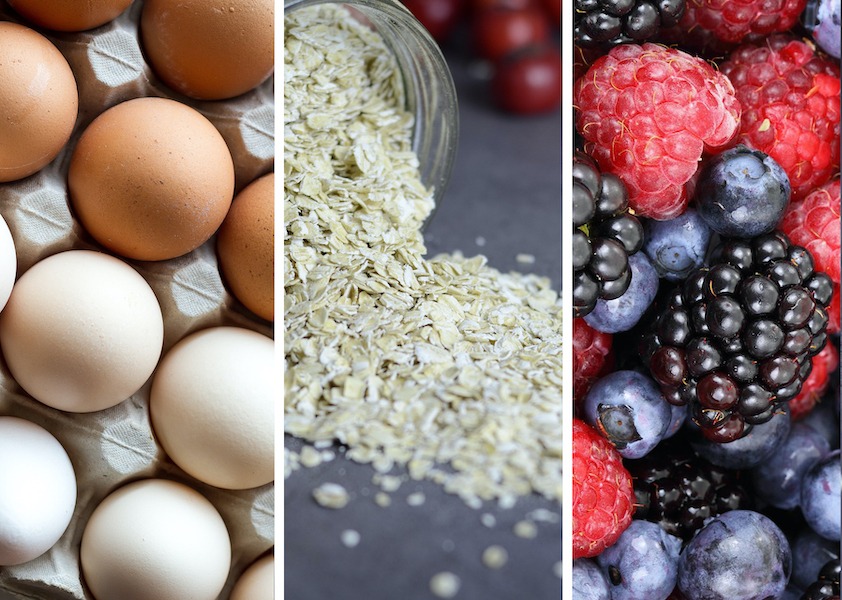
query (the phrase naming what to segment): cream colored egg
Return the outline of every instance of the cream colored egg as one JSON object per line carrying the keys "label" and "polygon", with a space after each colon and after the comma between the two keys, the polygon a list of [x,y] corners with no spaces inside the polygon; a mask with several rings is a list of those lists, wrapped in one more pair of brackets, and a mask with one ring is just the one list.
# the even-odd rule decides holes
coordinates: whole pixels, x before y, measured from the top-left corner
{"label": "cream colored egg", "polygon": [[75,507],[77,490],[74,469],[64,448],[53,435],[38,425],[20,418],[6,416],[0,418],[0,524],[0,565],[7,566],[21,564],[34,559],[46,552],[59,540],[69,524]]}
{"label": "cream colored egg", "polygon": [[272,600],[274,596],[274,554],[269,554],[256,561],[242,574],[233,588],[230,600]]}
{"label": "cream colored egg", "polygon": [[163,341],[163,318],[156,296],[144,278],[129,265],[110,255],[86,250],[71,250],[54,255],[40,261],[23,274],[15,285],[6,307],[0,314],[0,348],[14,378],[32,397],[51,407],[70,412],[91,412],[111,407],[131,396],[149,379],[160,357]]}
{"label": "cream colored egg", "polygon": [[154,433],[163,448],[176,464],[193,477],[211,485],[228,489],[246,489],[270,483],[274,478],[274,383],[277,378],[273,362],[274,344],[272,339],[248,329],[232,327],[214,327],[197,332],[180,341],[164,357],[155,373],[150,394],[150,413]]}
{"label": "cream colored egg", "polygon": [[104,499],[93,512],[85,527],[81,541],[80,560],[83,577],[95,600],[216,600],[228,576],[231,558],[231,543],[225,523],[214,506],[200,493],[181,483],[159,479],[150,479],[134,482],[120,488]]}
{"label": "cream colored egg", "polygon": [[17,272],[17,259],[15,245],[10,231],[6,222],[0,214],[0,312],[5,307],[14,285]]}

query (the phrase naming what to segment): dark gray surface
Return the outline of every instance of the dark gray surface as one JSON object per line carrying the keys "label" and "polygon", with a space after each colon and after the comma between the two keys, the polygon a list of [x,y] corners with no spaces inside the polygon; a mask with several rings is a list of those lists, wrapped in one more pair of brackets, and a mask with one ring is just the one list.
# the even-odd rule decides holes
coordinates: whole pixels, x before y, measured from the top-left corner
{"label": "dark gray surface", "polygon": [[[392,496],[392,504],[384,509],[373,501],[379,486],[372,484],[373,468],[339,458],[315,468],[297,470],[284,482],[285,596],[287,600],[428,600],[436,598],[428,589],[431,576],[446,569],[458,575],[462,582],[458,600],[557,600],[560,596],[560,581],[552,570],[560,555],[561,525],[538,522],[538,537],[524,540],[513,533],[514,525],[537,507],[559,512],[559,506],[539,497],[522,498],[513,509],[503,510],[489,504],[478,511],[467,507],[460,498],[446,494],[436,483],[406,481]],[[557,290],[561,279],[560,150],[561,115],[515,118],[497,112],[486,97],[487,82],[478,77],[476,66],[458,58],[450,60],[459,93],[461,118],[460,145],[449,190],[425,233],[429,254],[461,250],[468,256],[484,253],[492,266],[504,271],[534,272],[551,278]],[[312,499],[312,490],[325,481],[341,484],[352,496],[347,506],[337,511],[321,507]],[[484,548],[497,543],[508,551],[509,561],[499,572],[488,568],[480,561]],[[343,546],[340,535],[348,528],[359,532],[361,541],[354,549]],[[406,495],[421,490],[427,498],[422,506],[408,506]],[[490,529],[480,522],[482,513],[494,514],[497,524]],[[531,254],[536,258],[533,265],[518,264],[516,254]],[[301,443],[287,437],[286,446],[297,449]],[[485,238],[485,246],[475,244],[478,237]]]}

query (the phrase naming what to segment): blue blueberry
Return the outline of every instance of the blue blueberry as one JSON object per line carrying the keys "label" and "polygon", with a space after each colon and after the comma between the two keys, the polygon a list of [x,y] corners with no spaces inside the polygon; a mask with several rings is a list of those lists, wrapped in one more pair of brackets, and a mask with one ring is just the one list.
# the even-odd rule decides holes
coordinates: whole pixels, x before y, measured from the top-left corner
{"label": "blue blueberry", "polygon": [[660,276],[670,281],[677,281],[685,278],[691,271],[702,266],[711,236],[711,230],[695,209],[689,207],[685,213],[673,219],[664,221],[647,220],[645,224],[644,251],[651,260],[652,264]]}
{"label": "blue blueberry", "polygon": [[790,547],[784,535],[771,519],[757,512],[744,510],[735,510],[723,514],[711,520],[688,544],[679,559],[678,578],[678,587],[688,600],[761,600],[781,597],[790,578],[792,561]]}
{"label": "blue blueberry", "polygon": [[836,399],[832,398],[830,394],[825,396],[816,405],[800,422],[811,427],[821,435],[828,443],[831,449],[839,449],[840,439],[839,416],[836,409],[838,397],[838,393],[836,393]]}
{"label": "blue blueberry", "polygon": [[602,433],[612,442],[623,457],[631,459],[641,458],[647,454],[663,439],[671,422],[672,412],[668,403],[663,397],[658,387],[652,379],[638,371],[622,370],[610,373],[594,383],[582,402],[582,412],[584,419]]}
{"label": "blue blueberry", "polygon": [[790,200],[791,190],[789,179],[785,172],[776,161],[762,152],[741,145],[723,152],[709,160],[700,174],[695,193],[697,210],[712,230],[724,236],[749,238],[773,231],[781,219]]}
{"label": "blue blueberry", "polygon": [[685,423],[688,412],[688,408],[687,404],[679,406],[670,404],[671,416],[670,423],[663,437],[663,440],[669,438],[676,434]]}
{"label": "blue blueberry", "polygon": [[578,600],[611,600],[608,581],[599,566],[592,559],[582,558],[573,561],[572,574],[572,588],[574,597]]}
{"label": "blue blueberry", "polygon": [[584,318],[591,327],[606,333],[616,333],[628,330],[635,326],[654,299],[658,289],[659,278],[649,259],[644,252],[638,252],[628,257],[632,275],[629,287],[623,295],[613,300],[598,300],[593,311]]}
{"label": "blue blueberry", "polygon": [[734,441],[726,443],[716,443],[708,441],[700,436],[694,439],[691,444],[698,454],[712,463],[722,467],[733,469],[746,469],[758,465],[778,447],[788,435],[791,425],[788,405],[784,404],[768,422],[756,425],[743,437]]}
{"label": "blue blueberry", "polygon": [[840,451],[836,450],[814,465],[804,476],[801,493],[801,506],[804,517],[810,527],[821,536],[831,540],[838,541],[842,538],[842,501],[840,501],[840,492],[842,488],[842,463],[840,463]]}
{"label": "blue blueberry", "polygon": [[657,524],[642,520],[633,520],[615,544],[605,550],[596,558],[610,585],[611,600],[665,600],[671,593],[676,585],[678,561],[682,543],[681,539],[667,533]]}
{"label": "blue blueberry", "polygon": [[809,2],[804,12],[805,23],[812,31],[813,38],[823,50],[839,60],[842,41],[842,29],[840,25],[842,21],[842,9],[840,0],[820,0],[816,2]]}
{"label": "blue blueberry", "polygon": [[810,468],[830,452],[830,446],[824,437],[806,424],[800,422],[793,425],[786,439],[776,448],[757,466],[752,471],[752,480],[755,489],[769,505],[783,509],[792,509],[800,504],[802,478]]}
{"label": "blue blueberry", "polygon": [[792,583],[802,588],[806,588],[816,580],[820,569],[828,561],[839,557],[839,544],[820,536],[808,527],[804,527],[797,535],[791,545],[793,560],[793,566]]}
{"label": "blue blueberry", "polygon": [[802,590],[795,586],[790,584],[786,588],[781,596],[774,600],[801,600],[803,594]]}

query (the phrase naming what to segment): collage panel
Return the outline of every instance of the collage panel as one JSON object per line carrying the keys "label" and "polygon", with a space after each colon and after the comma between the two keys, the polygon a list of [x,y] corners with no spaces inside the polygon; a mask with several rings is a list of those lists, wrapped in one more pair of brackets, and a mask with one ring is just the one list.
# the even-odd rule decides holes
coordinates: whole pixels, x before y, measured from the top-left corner
{"label": "collage panel", "polygon": [[839,597],[842,466],[840,462],[839,290],[840,286],[840,1],[722,2],[717,0],[607,1],[577,0],[566,8],[572,30],[571,117],[573,141],[569,159],[571,225],[573,382],[571,531],[572,565],[564,596],[579,600],[671,600],[830,599]]}
{"label": "collage panel", "polygon": [[561,206],[559,2],[523,2],[366,0],[353,2],[286,2],[284,18],[284,571],[283,594],[300,600],[332,598],[377,600],[559,598],[561,584],[562,394]]}

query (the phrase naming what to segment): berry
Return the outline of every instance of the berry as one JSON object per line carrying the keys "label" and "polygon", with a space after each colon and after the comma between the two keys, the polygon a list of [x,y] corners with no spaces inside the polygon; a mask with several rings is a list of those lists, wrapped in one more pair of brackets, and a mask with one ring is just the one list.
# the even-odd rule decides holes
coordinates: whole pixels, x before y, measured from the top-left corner
{"label": "berry", "polygon": [[657,386],[649,377],[635,371],[620,370],[609,374],[595,382],[583,400],[581,414],[582,418],[606,437],[624,458],[640,458],[652,450],[663,438],[671,422],[672,414],[669,405],[664,399]]}
{"label": "berry", "polygon": [[677,281],[685,278],[691,271],[702,266],[711,235],[711,230],[695,209],[689,207],[682,215],[665,221],[647,220],[644,227],[644,251],[650,259],[659,276],[670,281]]}
{"label": "berry", "polygon": [[679,562],[678,587],[688,600],[721,600],[778,598],[782,595],[791,574],[791,551],[785,536],[772,520],[757,512],[741,510],[734,510],[718,516],[705,526],[689,543],[681,555]]}
{"label": "berry", "polygon": [[581,558],[573,561],[572,570],[572,590],[577,600],[608,600],[610,597],[609,585],[607,580],[601,569],[593,560],[586,558]]}
{"label": "berry", "polygon": [[838,396],[838,392],[824,397],[822,401],[817,404],[810,413],[799,422],[811,427],[827,441],[831,448],[839,448],[840,438],[840,431],[836,409]]}
{"label": "berry", "polygon": [[779,228],[789,237],[792,242],[807,249],[813,256],[816,268],[828,274],[836,284],[840,284],[840,204],[840,179],[837,177],[820,187],[815,189],[800,201],[792,203],[785,213]]}
{"label": "berry", "polygon": [[593,310],[584,318],[593,329],[608,333],[616,333],[629,330],[637,324],[654,299],[657,293],[659,280],[657,273],[645,253],[639,252],[628,257],[631,275],[631,281],[628,288],[624,294],[615,299],[610,300],[602,299],[598,300]]}
{"label": "berry", "polygon": [[583,46],[587,47],[602,44],[618,44],[632,42],[640,42],[654,38],[662,27],[670,27],[677,24],[684,12],[685,0],[586,0],[576,0],[574,6],[574,39]]}
{"label": "berry", "polygon": [[628,201],[625,187],[615,175],[601,173],[593,161],[584,153],[576,152],[573,165],[573,225],[574,307],[576,317],[583,317],[592,311],[598,299],[616,299],[625,293],[631,281],[631,270],[629,266],[629,256],[639,251],[643,243],[643,228],[636,217],[628,213]]}
{"label": "berry", "polygon": [[695,190],[696,203],[699,213],[711,229],[723,236],[748,238],[771,232],[778,225],[790,200],[791,191],[788,177],[781,167],[769,156],[761,152],[740,145],[723,152],[707,161],[699,176]]}
{"label": "berry", "polygon": [[596,330],[589,326],[585,320],[576,318],[573,322],[573,370],[574,376],[573,391],[575,399],[583,398],[594,380],[604,373],[605,369],[608,364],[612,346],[612,336]]}
{"label": "berry", "polygon": [[[754,39],[790,29],[796,24],[807,0],[688,0],[685,12],[677,28],[682,34],[691,33],[694,37],[695,46],[699,46],[701,41],[716,48],[722,48],[724,44],[737,44],[747,38]],[[711,42],[711,37],[721,44]]]}
{"label": "berry", "polygon": [[803,527],[794,538],[791,546],[793,559],[792,583],[802,588],[806,588],[817,579],[821,569],[829,560],[838,560],[840,551],[839,544],[821,537],[808,527]]}
{"label": "berry", "polygon": [[838,167],[840,155],[840,93],[839,66],[826,57],[815,53],[810,46],[787,35],[773,35],[759,44],[746,44],[736,49],[720,67],[731,82],[742,109],[738,141],[770,155],[786,172],[790,180],[793,201],[802,198],[813,189],[826,183]]}
{"label": "berry", "polygon": [[812,529],[821,536],[838,542],[842,534],[842,503],[840,499],[840,491],[842,487],[842,463],[840,463],[840,451],[836,450],[814,465],[804,476],[801,491],[801,507],[805,519]]}
{"label": "berry", "polygon": [[634,496],[631,477],[622,463],[622,459],[612,444],[583,421],[574,417],[572,425],[572,451],[573,474],[571,503],[573,508],[573,558],[594,557],[615,542],[632,520]]}
{"label": "berry", "polygon": [[840,26],[842,19],[842,6],[838,0],[809,0],[803,15],[804,26],[812,32],[813,38],[825,52],[838,59],[840,58],[840,49],[842,33]]}
{"label": "berry", "polygon": [[696,173],[702,154],[726,147],[739,132],[740,108],[730,81],[701,59],[676,49],[646,43],[641,45],[629,44],[616,47],[595,61],[586,74],[575,83],[574,104],[578,109],[576,124],[585,141],[585,150],[594,157],[603,170],[615,174],[622,179],[629,193],[629,204],[638,215],[663,220],[677,216],[685,210],[688,200],[687,186]]}
{"label": "berry", "polygon": [[791,413],[791,418],[796,421],[802,418],[811,411],[827,389],[831,373],[835,371],[839,362],[838,351],[832,342],[828,342],[819,354],[812,358],[812,370],[802,386],[801,392],[789,402]]}
{"label": "berry", "polygon": [[801,598],[801,600],[838,600],[840,595],[840,575],[842,572],[842,564],[840,564],[840,560],[837,558],[829,561],[820,569],[816,581],[807,588]]}
{"label": "berry", "polygon": [[675,586],[677,577],[677,564],[682,543],[680,539],[667,533],[655,524],[647,521],[633,520],[615,544],[606,549],[597,559],[610,584],[610,599],[615,600],[635,600],[639,598],[666,598]]}

